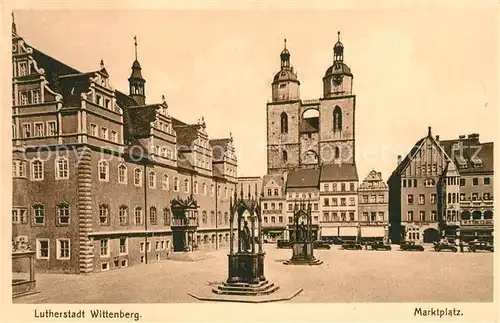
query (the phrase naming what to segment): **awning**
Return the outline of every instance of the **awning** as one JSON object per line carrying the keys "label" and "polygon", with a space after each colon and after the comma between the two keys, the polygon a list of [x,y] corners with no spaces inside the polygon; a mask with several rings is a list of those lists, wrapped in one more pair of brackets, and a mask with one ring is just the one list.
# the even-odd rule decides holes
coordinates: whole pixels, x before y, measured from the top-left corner
{"label": "awning", "polygon": [[327,228],[325,227],[321,229],[321,236],[324,237],[338,236],[338,227]]}
{"label": "awning", "polygon": [[358,235],[358,231],[357,227],[340,227],[340,236],[348,236],[357,237]]}
{"label": "awning", "polygon": [[384,227],[361,227],[361,237],[384,237],[385,235],[385,231]]}

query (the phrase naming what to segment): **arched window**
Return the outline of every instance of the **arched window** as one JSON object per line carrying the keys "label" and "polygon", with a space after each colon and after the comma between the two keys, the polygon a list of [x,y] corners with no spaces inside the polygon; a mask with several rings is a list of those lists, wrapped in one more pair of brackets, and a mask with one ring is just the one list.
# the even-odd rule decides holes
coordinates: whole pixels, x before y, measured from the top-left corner
{"label": "arched window", "polygon": [[156,188],[156,175],[154,171],[150,171],[149,174],[149,187],[152,188]]}
{"label": "arched window", "polygon": [[155,207],[153,205],[151,208],[150,206],[149,216],[149,220],[150,224],[157,224],[157,212]]}
{"label": "arched window", "polygon": [[109,206],[106,204],[101,204],[99,207],[99,214],[100,224],[103,225],[109,225],[110,223],[110,219]]}
{"label": "arched window", "polygon": [[202,211],[202,223],[205,224],[206,224],[208,219],[207,218],[207,213],[206,211]]}
{"label": "arched window", "polygon": [[168,207],[165,207],[163,210],[164,225],[168,226],[169,224],[170,226],[170,211]]}
{"label": "arched window", "polygon": [[127,169],[125,165],[121,164],[120,164],[118,168],[118,182],[122,184],[126,184],[127,182]]}
{"label": "arched window", "polygon": [[215,218],[215,213],[216,212],[212,211],[210,213],[210,220],[212,224],[215,224],[216,223]]}
{"label": "arched window", "polygon": [[42,161],[38,159],[36,159],[32,161],[31,166],[31,179],[34,180],[43,180],[44,176],[44,169]]}
{"label": "arched window", "polygon": [[59,157],[55,159],[56,173],[56,179],[68,179],[69,177],[69,161],[67,157]]}
{"label": "arched window", "polygon": [[128,207],[123,205],[119,207],[119,224],[122,225],[127,225],[128,223]]}
{"label": "arched window", "polygon": [[341,131],[342,129],[342,112],[340,107],[338,106],[336,106],[333,113],[333,130],[334,132]]}
{"label": "arched window", "polygon": [[339,147],[335,147],[334,151],[335,157],[336,158],[340,158],[340,151]]}
{"label": "arched window", "polygon": [[202,194],[204,195],[208,194],[207,193],[206,183],[204,181],[202,184]]}
{"label": "arched window", "polygon": [[213,184],[211,184],[210,189],[210,196],[214,196],[215,192],[215,188]]}
{"label": "arched window", "polygon": [[99,174],[98,174],[100,182],[101,181],[109,181],[109,164],[106,160],[102,160],[98,162],[98,170]]}
{"label": "arched window", "polygon": [[137,186],[142,186],[142,170],[138,168],[137,167],[134,171],[134,185]]}
{"label": "arched window", "polygon": [[282,112],[280,117],[281,129],[281,133],[288,133],[288,117],[286,113],[284,112]]}
{"label": "arched window", "polygon": [[198,194],[198,182],[196,181],[195,180],[193,188],[193,192],[194,194]]}
{"label": "arched window", "polygon": [[283,150],[282,155],[283,162],[287,162],[288,160],[288,155],[287,151]]}
{"label": "arched window", "polygon": [[60,225],[69,225],[70,223],[70,210],[69,205],[66,201],[59,203],[57,206],[57,224]]}
{"label": "arched window", "polygon": [[142,213],[142,208],[140,207],[136,207],[134,212],[134,216],[135,224],[138,225],[142,224],[142,218],[143,220]]}
{"label": "arched window", "polygon": [[174,177],[173,186],[174,191],[178,192],[179,190],[179,179],[176,177]]}
{"label": "arched window", "polygon": [[229,220],[228,212],[225,212],[224,215],[224,223],[227,224],[228,224]]}
{"label": "arched window", "polygon": [[186,179],[184,181],[184,191],[185,193],[189,193],[189,181],[190,180]]}
{"label": "arched window", "polygon": [[162,190],[169,190],[169,178],[168,174],[163,174],[162,177]]}

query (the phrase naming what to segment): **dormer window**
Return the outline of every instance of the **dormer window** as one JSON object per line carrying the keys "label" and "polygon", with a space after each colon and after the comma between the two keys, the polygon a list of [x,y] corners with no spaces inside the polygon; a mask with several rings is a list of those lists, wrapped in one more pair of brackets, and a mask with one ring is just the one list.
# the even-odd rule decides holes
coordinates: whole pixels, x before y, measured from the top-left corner
{"label": "dormer window", "polygon": [[481,159],[476,156],[474,156],[470,158],[470,160],[473,165],[473,167],[482,167],[483,164]]}
{"label": "dormer window", "polygon": [[28,63],[26,62],[20,62],[19,65],[19,76],[24,76],[28,75]]}

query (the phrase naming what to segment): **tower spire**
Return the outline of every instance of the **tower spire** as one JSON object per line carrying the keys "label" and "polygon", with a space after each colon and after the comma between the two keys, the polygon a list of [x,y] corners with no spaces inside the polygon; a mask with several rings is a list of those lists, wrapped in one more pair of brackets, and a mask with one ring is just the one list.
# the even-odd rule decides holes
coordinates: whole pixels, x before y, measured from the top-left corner
{"label": "tower spire", "polygon": [[285,37],[284,42],[284,49],[286,49],[286,44],[287,40]]}
{"label": "tower spire", "polygon": [[17,28],[15,23],[15,19],[14,12],[12,12],[12,33],[17,34]]}
{"label": "tower spire", "polygon": [[338,42],[340,42],[340,31],[338,31]]}
{"label": "tower spire", "polygon": [[137,37],[135,34],[134,38],[135,54],[135,59],[137,62],[137,44],[138,46],[137,41]]}

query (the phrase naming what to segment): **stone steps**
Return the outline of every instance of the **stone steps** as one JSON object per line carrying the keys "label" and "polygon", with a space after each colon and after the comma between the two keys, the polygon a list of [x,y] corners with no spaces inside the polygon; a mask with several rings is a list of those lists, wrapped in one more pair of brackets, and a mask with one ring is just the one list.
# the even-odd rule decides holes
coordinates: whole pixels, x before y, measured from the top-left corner
{"label": "stone steps", "polygon": [[279,290],[279,286],[278,286],[273,283],[269,283],[268,281],[264,281],[264,282],[256,284],[252,284],[236,283],[233,284],[229,283],[223,283],[212,289],[212,292],[219,295],[245,296],[256,296],[269,295]]}
{"label": "stone steps", "polygon": [[292,259],[288,260],[283,262],[283,264],[288,265],[319,265],[323,264],[323,261],[320,260],[315,258],[314,256],[312,257],[303,257],[299,256],[297,257],[292,257]]}

